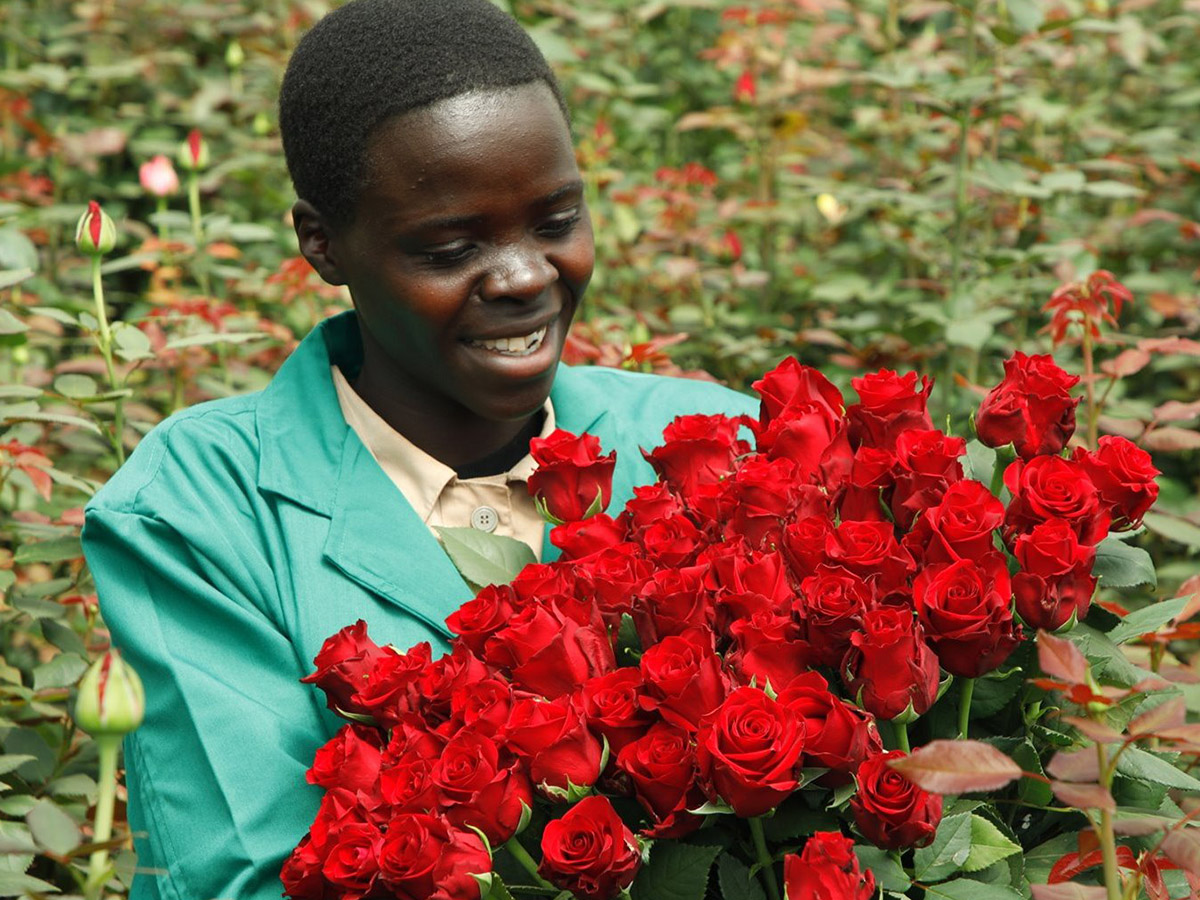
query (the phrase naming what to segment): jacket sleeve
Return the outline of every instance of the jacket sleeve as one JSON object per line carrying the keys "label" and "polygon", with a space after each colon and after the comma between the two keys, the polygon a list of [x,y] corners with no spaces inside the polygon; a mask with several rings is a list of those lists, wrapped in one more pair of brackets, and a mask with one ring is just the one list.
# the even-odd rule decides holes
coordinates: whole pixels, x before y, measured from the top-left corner
{"label": "jacket sleeve", "polygon": [[[260,595],[273,580],[259,553],[238,543],[237,529],[216,521],[176,527],[154,516],[92,505],[84,529],[85,551],[114,643],[139,672],[146,687],[146,723],[125,740],[130,819],[139,859],[132,898],[265,900],[282,896],[279,872],[285,858],[313,821],[321,792],[305,783],[304,774],[329,728],[313,691],[298,681],[307,671]],[[201,545],[199,534],[213,535]]]}

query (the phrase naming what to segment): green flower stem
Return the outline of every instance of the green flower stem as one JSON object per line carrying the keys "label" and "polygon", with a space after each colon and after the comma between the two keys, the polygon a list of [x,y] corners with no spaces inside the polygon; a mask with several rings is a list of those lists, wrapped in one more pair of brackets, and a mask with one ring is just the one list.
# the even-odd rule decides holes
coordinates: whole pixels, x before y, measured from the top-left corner
{"label": "green flower stem", "polygon": [[958,727],[958,735],[960,739],[966,739],[968,735],[970,710],[976,678],[964,678],[962,682],[962,688],[960,700]]}
{"label": "green flower stem", "polygon": [[168,210],[167,198],[164,196],[157,197],[157,211],[160,216],[157,227],[159,239],[165,243],[168,239],[168,232],[166,224],[162,217]]}
{"label": "green flower stem", "polygon": [[514,835],[503,845],[513,857],[528,873],[539,887],[554,889],[554,885],[539,875],[537,864]]}
{"label": "green flower stem", "polygon": [[[201,217],[199,186],[199,175],[197,171],[190,171],[188,178],[188,202],[195,248],[195,256],[198,261],[202,251],[203,239],[203,231]],[[205,296],[210,296],[209,276],[203,265],[197,267],[198,280],[201,291]]]}
{"label": "green flower stem", "polygon": [[[119,735],[99,735],[94,738],[99,756],[98,792],[95,813],[93,843],[103,844],[111,840],[116,784],[116,763],[121,740]],[[109,854],[107,849],[102,847],[91,854],[84,889],[85,897],[92,900],[100,896],[109,874]]]}
{"label": "green flower stem", "polygon": [[[121,387],[117,377],[113,356],[113,344],[111,330],[108,322],[102,284],[100,256],[96,255],[92,259],[92,278],[94,302],[98,329],[97,342],[105,363],[110,390],[118,391]],[[123,397],[117,397],[115,401],[113,430],[110,436],[110,441],[119,464],[124,463],[125,455],[123,441],[124,424]]]}
{"label": "green flower stem", "polygon": [[[1122,885],[1117,865],[1115,836],[1111,811],[1101,808],[1099,841],[1102,854],[1104,879],[1108,900],[1122,900]],[[1096,747],[1099,766],[1099,783],[1106,788],[1111,788],[1113,769],[1110,765],[1106,746],[1102,743],[1097,743]]]}
{"label": "green flower stem", "polygon": [[767,849],[761,817],[748,819],[749,826],[755,847],[757,860],[761,868],[770,900],[780,900],[779,888],[772,860]]}
{"label": "green flower stem", "polygon": [[897,746],[907,754],[911,753],[911,749],[908,734],[907,723],[896,720],[892,720],[891,724],[893,729]]}

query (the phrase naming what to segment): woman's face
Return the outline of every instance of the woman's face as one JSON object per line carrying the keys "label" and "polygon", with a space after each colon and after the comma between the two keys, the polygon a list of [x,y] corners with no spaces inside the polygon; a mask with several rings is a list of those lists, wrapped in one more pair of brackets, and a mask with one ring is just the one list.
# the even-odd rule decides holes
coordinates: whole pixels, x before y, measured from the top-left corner
{"label": "woman's face", "polygon": [[364,335],[364,380],[377,388],[382,383],[408,414],[454,423],[466,415],[496,422],[522,421],[541,408],[549,393],[568,329],[594,267],[593,235],[568,128],[548,86],[538,83],[465,94],[395,118],[376,131],[368,147],[367,178],[352,224],[330,237],[328,257],[352,295]]}

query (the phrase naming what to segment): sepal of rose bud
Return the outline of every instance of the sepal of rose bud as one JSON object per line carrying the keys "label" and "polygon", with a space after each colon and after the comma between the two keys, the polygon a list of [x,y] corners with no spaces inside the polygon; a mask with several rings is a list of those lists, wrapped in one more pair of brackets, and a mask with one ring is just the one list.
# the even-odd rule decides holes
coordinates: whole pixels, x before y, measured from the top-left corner
{"label": "sepal of rose bud", "polygon": [[193,129],[181,144],[177,156],[177,161],[182,168],[188,171],[195,171],[206,168],[209,163],[209,152],[207,144],[197,129]]}
{"label": "sepal of rose bud", "polygon": [[98,202],[90,201],[87,209],[78,221],[75,238],[76,245],[81,252],[91,256],[99,256],[111,251],[116,243],[116,231],[114,222],[101,208]]}
{"label": "sepal of rose bud", "polygon": [[145,713],[145,696],[142,681],[134,669],[124,661],[115,649],[110,649],[95,661],[80,680],[75,708],[75,722],[77,726],[94,737],[109,735],[120,736],[133,731],[142,723]]}

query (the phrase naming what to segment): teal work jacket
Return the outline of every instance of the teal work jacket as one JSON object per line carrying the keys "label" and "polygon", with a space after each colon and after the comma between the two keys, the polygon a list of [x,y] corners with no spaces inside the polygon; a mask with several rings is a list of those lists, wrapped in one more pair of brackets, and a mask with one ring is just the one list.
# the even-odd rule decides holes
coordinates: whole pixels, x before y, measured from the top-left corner
{"label": "teal work jacket", "polygon": [[[328,319],[303,341],[264,391],[196,406],[175,415],[153,430],[87,508],[83,544],[113,640],[145,680],[147,721],[124,743],[129,817],[139,858],[132,900],[279,899],[281,864],[312,822],[321,792],[304,781],[315,752],[339,727],[316,688],[300,683],[326,637],[361,617],[375,640],[405,649],[422,640],[444,649],[449,636],[443,619],[472,594],[431,533],[343,419],[330,374],[330,361],[356,372],[362,353],[353,312]],[[598,435],[605,450],[618,450],[612,507],[619,510],[634,486],[654,479],[638,448],[660,444],[662,428],[680,413],[752,412],[751,399],[710,383],[602,369],[561,367],[551,395],[559,428]],[[547,559],[557,553],[546,541]]]}

